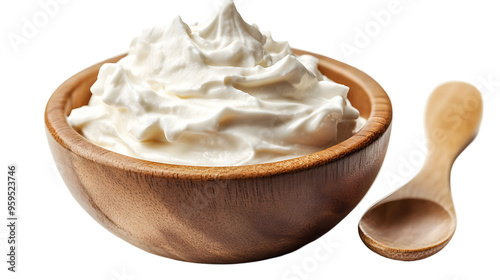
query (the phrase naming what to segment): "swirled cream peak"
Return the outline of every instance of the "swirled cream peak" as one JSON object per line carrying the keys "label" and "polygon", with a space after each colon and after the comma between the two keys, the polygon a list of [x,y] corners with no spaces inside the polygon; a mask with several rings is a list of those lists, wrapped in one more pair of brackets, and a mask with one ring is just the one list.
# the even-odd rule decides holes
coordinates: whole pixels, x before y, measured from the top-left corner
{"label": "swirled cream peak", "polygon": [[347,98],[348,87],[334,83],[317,70],[318,59],[310,55],[297,56],[293,54],[287,42],[275,42],[269,34],[262,34],[257,27],[246,23],[241,17],[232,2],[227,2],[216,15],[204,24],[187,25],[180,18],[176,18],[166,27],[156,27],[145,31],[131,42],[128,55],[116,63],[107,63],[101,67],[97,80],[91,88],[92,96],[88,105],[73,110],[68,118],[70,125],[93,143],[122,154],[148,160],[175,164],[213,166],[243,165],[277,161],[312,153],[333,145],[352,135],[358,123],[358,111],[351,106]]}

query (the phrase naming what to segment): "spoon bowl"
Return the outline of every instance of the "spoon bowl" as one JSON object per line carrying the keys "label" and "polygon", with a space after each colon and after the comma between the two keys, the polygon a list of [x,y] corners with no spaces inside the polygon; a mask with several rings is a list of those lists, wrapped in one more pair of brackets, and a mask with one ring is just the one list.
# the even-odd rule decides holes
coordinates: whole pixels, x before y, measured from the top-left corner
{"label": "spoon bowl", "polygon": [[449,82],[435,89],[428,101],[425,120],[427,140],[429,148],[427,159],[421,171],[407,184],[374,205],[366,212],[360,221],[358,228],[361,239],[370,249],[381,255],[392,259],[409,261],[422,259],[430,256],[441,250],[451,240],[456,228],[457,220],[450,189],[450,175],[453,162],[460,153],[474,138],[478,131],[482,113],[482,104],[480,92],[471,85],[461,82]]}
{"label": "spoon bowl", "polygon": [[[409,256],[405,257],[407,260],[412,259],[419,259],[431,255],[440,250],[447,244],[453,235],[456,227],[456,216],[450,213],[439,204],[430,200],[409,198],[399,200],[386,202],[371,209],[366,213],[361,227],[366,234],[361,234],[366,238],[363,242],[373,244],[378,244],[378,250],[384,250],[384,248],[391,248],[384,254],[391,254],[391,258],[399,259],[404,257],[399,254],[390,253],[398,250],[414,252]],[[382,226],[385,230],[377,230]]]}

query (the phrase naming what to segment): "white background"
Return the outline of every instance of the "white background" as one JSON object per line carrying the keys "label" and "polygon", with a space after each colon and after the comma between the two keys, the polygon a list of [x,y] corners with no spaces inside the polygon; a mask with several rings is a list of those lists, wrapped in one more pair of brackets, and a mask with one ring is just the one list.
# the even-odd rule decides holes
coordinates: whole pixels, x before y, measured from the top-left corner
{"label": "white background", "polygon": [[[0,7],[1,123],[1,157],[0,170],[6,170],[9,163],[17,163],[19,188],[18,274],[7,272],[6,255],[7,227],[0,222],[0,279],[92,279],[96,280],[169,279],[428,279],[452,280],[473,279],[500,279],[499,263],[500,203],[498,124],[500,117],[500,22],[498,1],[420,1],[414,0],[340,1],[314,0],[306,1],[242,0],[235,3],[246,22],[257,24],[262,30],[271,30],[275,40],[288,40],[293,47],[312,51],[349,63],[370,75],[382,85],[392,99],[394,114],[392,135],[386,160],[375,183],[360,204],[337,226],[320,239],[288,255],[264,261],[233,265],[213,265],[195,264],[166,259],[143,251],[114,236],[94,221],[73,199],[58,174],[47,145],[43,117],[45,104],[53,91],[67,78],[86,67],[104,59],[126,51],[132,38],[145,28],[169,23],[174,16],[179,15],[188,23],[204,20],[212,14],[220,1],[194,0],[172,1],[87,1],[67,0],[47,13],[40,4],[50,0],[1,1]],[[390,260],[377,255],[364,246],[357,233],[357,223],[368,207],[412,177],[422,165],[423,152],[418,143],[423,140],[423,112],[427,97],[434,87],[447,80],[462,80],[476,85],[482,92],[485,104],[482,126],[477,138],[456,161],[451,176],[452,189],[458,216],[458,228],[449,245],[436,255],[422,261],[404,262]],[[6,218],[6,182],[0,193],[0,216]],[[39,26],[30,33],[21,34],[28,21]],[[388,14],[383,21],[376,22],[377,15]],[[349,44],[355,52],[350,54],[345,49]],[[313,252],[321,251],[321,259]]]}

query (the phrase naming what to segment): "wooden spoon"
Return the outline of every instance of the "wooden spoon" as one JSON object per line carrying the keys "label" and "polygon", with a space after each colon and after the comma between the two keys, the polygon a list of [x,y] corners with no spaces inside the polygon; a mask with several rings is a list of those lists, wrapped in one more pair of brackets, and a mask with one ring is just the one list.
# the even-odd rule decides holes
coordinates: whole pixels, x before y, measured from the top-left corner
{"label": "wooden spoon", "polygon": [[426,132],[429,150],[425,164],[417,176],[401,188],[372,206],[361,219],[358,228],[360,236],[365,245],[378,254],[392,259],[409,261],[422,259],[430,256],[441,250],[449,241],[455,232],[457,220],[450,189],[450,178],[451,168],[455,159],[474,138],[478,131],[482,114],[482,100],[479,91],[471,85],[461,82],[449,82],[436,88],[429,98],[425,116]]}

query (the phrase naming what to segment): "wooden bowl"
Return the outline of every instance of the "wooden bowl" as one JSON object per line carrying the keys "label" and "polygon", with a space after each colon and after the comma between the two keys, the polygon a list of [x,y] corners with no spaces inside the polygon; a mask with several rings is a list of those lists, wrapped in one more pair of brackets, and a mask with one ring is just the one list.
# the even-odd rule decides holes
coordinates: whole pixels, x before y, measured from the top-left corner
{"label": "wooden bowl", "polygon": [[[64,82],[53,94],[46,106],[45,121],[49,146],[58,169],[71,194],[92,217],[111,232],[132,244],[149,252],[174,259],[204,263],[233,263],[253,261],[274,257],[293,251],[314,240],[333,228],[358,204],[373,182],[381,166],[387,149],[391,127],[392,111],[390,100],[379,84],[362,72],[352,67],[326,57],[309,53],[319,58],[319,70],[337,82],[350,87],[349,99],[367,121],[366,125],[355,135],[336,145],[316,153],[280,162],[232,167],[206,167],[175,165],[146,161],[119,154],[92,144],[68,125],[66,118],[72,109],[87,104],[91,94],[89,88],[95,82],[99,68],[103,63],[116,61],[123,56],[114,57],[84,70]],[[299,55],[307,52],[295,50]]]}

